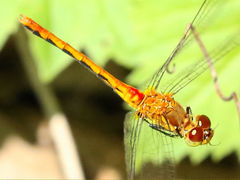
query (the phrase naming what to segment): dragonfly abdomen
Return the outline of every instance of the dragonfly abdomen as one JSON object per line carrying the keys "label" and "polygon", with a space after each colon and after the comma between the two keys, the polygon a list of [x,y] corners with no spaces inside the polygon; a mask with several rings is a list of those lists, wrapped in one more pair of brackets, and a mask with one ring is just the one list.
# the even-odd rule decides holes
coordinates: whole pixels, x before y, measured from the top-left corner
{"label": "dragonfly abdomen", "polygon": [[29,18],[25,16],[21,16],[19,20],[24,26],[25,27],[31,31],[37,36],[45,40],[63,51],[67,54],[74,58],[74,59],[96,75],[97,77],[103,81],[109,86],[125,101],[131,106],[135,108],[143,100],[144,96],[145,95],[135,88],[126,84],[119,80],[102,68],[93,62],[92,60],[82,53],[78,51],[67,43],[56,36],[42,27],[30,18]]}

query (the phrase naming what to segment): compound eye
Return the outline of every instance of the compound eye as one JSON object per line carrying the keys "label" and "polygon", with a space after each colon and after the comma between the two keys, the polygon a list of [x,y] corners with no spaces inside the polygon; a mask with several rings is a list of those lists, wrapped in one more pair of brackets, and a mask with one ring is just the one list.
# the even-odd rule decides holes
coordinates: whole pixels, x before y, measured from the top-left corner
{"label": "compound eye", "polygon": [[202,128],[210,128],[211,124],[211,123],[208,117],[204,115],[200,115],[196,117],[197,123],[198,121],[198,126]]}
{"label": "compound eye", "polygon": [[193,128],[189,133],[189,139],[193,142],[202,142],[204,137],[203,129],[199,127],[195,127],[197,128]]}

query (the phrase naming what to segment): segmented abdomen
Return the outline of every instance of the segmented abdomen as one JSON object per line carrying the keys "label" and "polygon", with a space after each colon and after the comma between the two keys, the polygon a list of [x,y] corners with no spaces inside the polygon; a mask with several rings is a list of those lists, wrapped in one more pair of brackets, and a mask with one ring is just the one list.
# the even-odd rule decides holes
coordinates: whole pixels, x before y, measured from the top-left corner
{"label": "segmented abdomen", "polygon": [[32,34],[34,34],[42,38],[63,51],[72,57],[86,68],[95,74],[96,74],[97,77],[103,81],[109,86],[125,101],[131,106],[135,108],[136,108],[139,103],[141,102],[145,95],[135,88],[124,83],[119,80],[102,68],[94,63],[94,62],[85,55],[75,49],[67,43],[62,40],[56,36],[39,25],[31,19],[25,16],[21,16],[19,21],[28,29],[34,33]]}

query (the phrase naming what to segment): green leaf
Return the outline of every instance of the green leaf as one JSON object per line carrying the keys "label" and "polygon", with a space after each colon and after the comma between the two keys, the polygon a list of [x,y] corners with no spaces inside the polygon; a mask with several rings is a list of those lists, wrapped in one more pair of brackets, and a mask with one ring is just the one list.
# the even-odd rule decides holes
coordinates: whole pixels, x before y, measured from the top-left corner
{"label": "green leaf", "polygon": [[0,48],[2,48],[8,37],[17,30],[17,25],[18,27],[17,20],[18,16],[21,8],[20,5],[23,1],[24,0],[14,0],[10,1],[1,1],[0,12],[0,23],[2,24],[0,34]]}

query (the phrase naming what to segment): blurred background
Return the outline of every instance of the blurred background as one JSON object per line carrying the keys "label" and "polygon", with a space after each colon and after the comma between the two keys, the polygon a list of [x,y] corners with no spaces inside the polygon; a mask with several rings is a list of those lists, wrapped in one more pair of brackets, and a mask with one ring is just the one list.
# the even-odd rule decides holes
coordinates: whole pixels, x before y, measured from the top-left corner
{"label": "blurred background", "polygon": [[[203,0],[151,0],[147,1],[139,0],[87,0],[24,0],[0,1],[0,21],[2,26],[0,33],[0,123],[0,178],[42,178],[115,179],[126,179],[126,174],[124,156],[124,143],[123,124],[126,113],[130,110],[113,91],[92,74],[59,50],[23,29],[18,20],[20,13],[28,16],[88,56],[99,65],[104,67],[119,79],[144,90],[146,83],[166,59],[176,45],[199,8]],[[177,95],[176,99],[185,107],[191,105],[194,114],[206,114],[211,118],[215,134],[211,145],[200,147],[189,147],[183,140],[178,138],[173,140],[176,163],[176,177],[181,178],[240,178],[239,157],[240,153],[239,130],[239,120],[234,102],[224,102],[217,96],[209,71],[202,76],[195,80]],[[222,1],[208,0],[215,11],[205,18],[201,30],[206,36],[206,44],[211,47],[217,47],[226,38],[236,36],[236,41],[239,39],[237,32],[240,27],[240,3],[236,0],[215,4]],[[239,79],[239,48],[217,64],[221,87],[226,96],[235,90],[239,95],[240,84]],[[195,50],[176,60],[176,68],[191,65],[197,59]]]}

